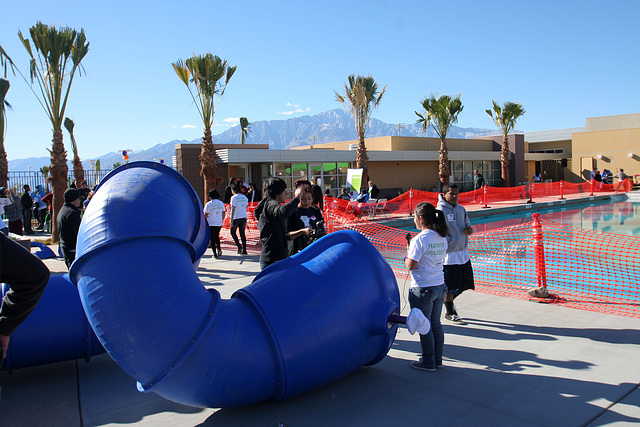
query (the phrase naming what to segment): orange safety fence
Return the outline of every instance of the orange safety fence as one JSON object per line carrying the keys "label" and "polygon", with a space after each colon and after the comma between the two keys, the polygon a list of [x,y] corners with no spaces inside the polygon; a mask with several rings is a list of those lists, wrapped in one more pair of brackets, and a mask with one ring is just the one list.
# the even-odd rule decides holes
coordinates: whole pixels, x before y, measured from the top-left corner
{"label": "orange safety fence", "polygon": [[[486,232],[476,232],[470,236],[469,247],[477,291],[500,296],[521,299],[530,299],[527,291],[540,285],[546,285],[552,297],[537,300],[590,311],[640,318],[640,271],[637,267],[640,263],[640,238],[570,227],[563,224],[547,221],[542,223],[540,238],[542,253],[542,264],[536,256],[536,238],[533,221],[491,230]],[[377,248],[395,272],[401,291],[408,289],[408,274],[403,261],[407,251],[406,230],[398,229],[371,222],[361,222],[340,226],[335,229],[352,229],[366,236]]]}
{"label": "orange safety fence", "polygon": [[[567,195],[573,194],[594,195],[609,193],[613,194],[632,190],[633,184],[631,180],[627,179],[620,183],[606,184],[598,182],[568,183],[563,181],[546,183],[531,183],[515,187],[490,187],[486,186],[481,189],[459,193],[458,202],[463,205],[488,205],[501,202],[512,202],[523,203],[529,201],[533,202],[542,197],[556,197],[560,199]],[[325,199],[325,212],[330,212],[329,217],[346,222],[368,220],[375,220],[392,217],[405,217],[411,215],[416,205],[421,202],[427,201],[436,206],[439,193],[412,189],[390,200],[381,199],[366,203],[330,198]]]}
{"label": "orange safety fence", "polygon": [[[527,290],[545,283],[552,296],[543,301],[586,310],[640,318],[640,242],[640,238],[577,228],[549,221],[541,222],[540,245],[536,246],[533,223],[506,220],[489,228],[478,225],[474,226],[475,233],[470,236],[469,247],[473,265],[477,291],[502,296],[521,299],[529,298]],[[419,201],[427,200],[435,204],[437,193],[412,190],[390,201],[378,203],[359,203],[338,199],[326,199],[324,207],[325,228],[330,232],[346,229],[354,230],[367,237],[389,263],[397,276],[401,290],[408,285],[408,274],[403,262],[407,247],[407,231],[387,226],[371,220],[387,216],[406,216]],[[256,204],[249,204],[246,234],[249,252],[260,252],[259,234],[253,212]],[[236,246],[229,235],[229,206],[221,234],[224,252]],[[569,191],[585,191],[581,187],[590,183],[569,185]],[[536,256],[536,247],[544,249],[542,258]],[[533,184],[535,191],[545,184]],[[515,186],[511,194],[521,195]],[[541,269],[540,258],[544,264]]]}

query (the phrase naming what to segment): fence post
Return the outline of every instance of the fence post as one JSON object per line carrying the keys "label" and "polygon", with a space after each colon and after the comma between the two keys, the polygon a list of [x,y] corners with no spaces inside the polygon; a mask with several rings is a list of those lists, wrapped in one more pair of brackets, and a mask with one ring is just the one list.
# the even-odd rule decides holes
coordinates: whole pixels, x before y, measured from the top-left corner
{"label": "fence post", "polygon": [[563,186],[564,181],[562,179],[560,182],[560,200],[563,200],[564,198],[564,184]]}
{"label": "fence post", "polygon": [[413,190],[411,186],[409,194],[409,216],[412,216],[413,214],[413,194]]}
{"label": "fence post", "polygon": [[527,184],[529,188],[529,201],[528,199],[527,203],[534,203],[532,199],[533,185],[532,183],[527,183]]}
{"label": "fence post", "polygon": [[481,208],[489,208],[488,204],[487,206],[488,200],[488,191],[486,183],[483,188],[483,200],[484,206]]}
{"label": "fence post", "polygon": [[538,287],[542,286],[547,287],[547,281],[544,251],[544,243],[543,239],[542,226],[539,220],[540,213],[535,213],[532,215],[533,221],[533,234],[534,250],[536,274]]}
{"label": "fence post", "polygon": [[590,181],[591,192],[590,192],[589,196],[593,196],[594,194],[594,181],[593,177]]}

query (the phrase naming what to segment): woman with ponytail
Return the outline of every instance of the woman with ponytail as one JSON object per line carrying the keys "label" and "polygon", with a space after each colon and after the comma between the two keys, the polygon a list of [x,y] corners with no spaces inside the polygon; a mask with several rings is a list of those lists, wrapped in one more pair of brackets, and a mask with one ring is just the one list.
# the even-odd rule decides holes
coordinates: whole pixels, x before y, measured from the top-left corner
{"label": "woman with ponytail", "polygon": [[444,213],[427,202],[421,202],[416,206],[414,220],[416,228],[421,230],[419,234],[411,239],[405,263],[410,272],[411,286],[408,298],[411,309],[419,308],[432,325],[427,335],[420,335],[422,354],[420,360],[411,362],[411,368],[433,372],[442,367],[442,358],[444,342],[444,334],[440,319],[446,291],[443,269],[443,262],[447,249],[447,242],[446,237],[449,232]]}

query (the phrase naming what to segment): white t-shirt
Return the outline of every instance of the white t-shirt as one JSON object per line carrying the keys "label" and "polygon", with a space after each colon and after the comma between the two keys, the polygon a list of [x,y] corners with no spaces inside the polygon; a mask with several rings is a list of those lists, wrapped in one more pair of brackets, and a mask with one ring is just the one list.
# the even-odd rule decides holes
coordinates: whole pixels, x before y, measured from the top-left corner
{"label": "white t-shirt", "polygon": [[232,208],[233,215],[232,219],[241,219],[247,217],[247,210],[248,200],[246,196],[240,193],[233,195],[230,201],[230,204]]}
{"label": "white t-shirt", "polygon": [[408,258],[418,262],[416,268],[410,271],[411,283],[411,287],[427,287],[436,286],[444,284],[443,262],[448,247],[446,238],[442,237],[436,231],[428,229],[422,231],[410,241],[408,254]]}
{"label": "white t-shirt", "polygon": [[225,207],[223,202],[218,199],[214,199],[206,203],[203,211],[208,214],[207,221],[209,226],[223,226],[223,219],[225,211]]}

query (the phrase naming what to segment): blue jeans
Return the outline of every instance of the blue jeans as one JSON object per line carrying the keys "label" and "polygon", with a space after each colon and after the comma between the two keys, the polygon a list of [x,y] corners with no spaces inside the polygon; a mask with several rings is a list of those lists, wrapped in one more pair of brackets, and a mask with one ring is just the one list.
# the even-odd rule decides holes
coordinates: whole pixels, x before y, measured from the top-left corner
{"label": "blue jeans", "polygon": [[411,308],[419,308],[431,323],[431,328],[428,334],[424,335],[420,335],[420,339],[422,351],[423,364],[429,368],[435,368],[435,366],[442,364],[442,358],[444,343],[444,334],[441,322],[441,317],[444,299],[446,294],[446,285],[441,285],[420,289],[420,297],[416,296],[413,292],[409,292],[408,300]]}

